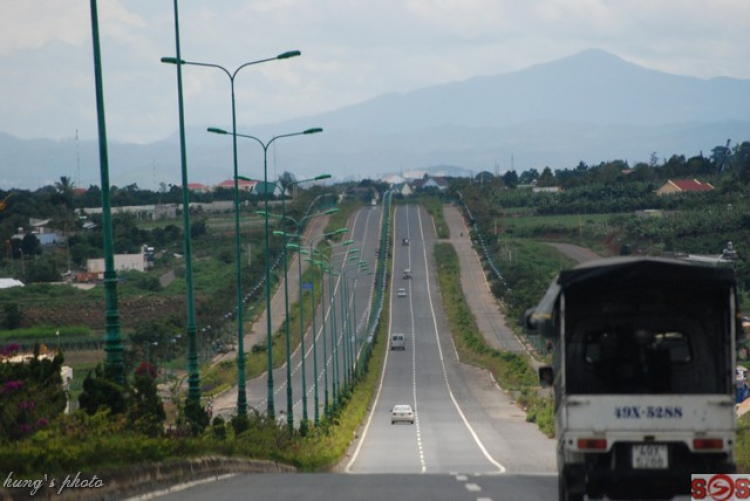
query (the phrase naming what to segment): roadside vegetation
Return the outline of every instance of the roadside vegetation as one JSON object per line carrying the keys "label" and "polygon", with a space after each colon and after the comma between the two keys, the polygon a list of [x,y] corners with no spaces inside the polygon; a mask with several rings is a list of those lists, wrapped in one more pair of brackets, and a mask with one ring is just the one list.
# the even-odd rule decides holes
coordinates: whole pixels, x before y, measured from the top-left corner
{"label": "roadside vegetation", "polygon": [[[104,468],[127,469],[130,465],[208,455],[247,457],[282,462],[309,471],[331,468],[344,454],[357,428],[366,414],[382,366],[383,348],[376,335],[368,363],[370,370],[356,375],[356,382],[338,394],[338,407],[327,416],[321,412],[320,426],[309,422],[292,432],[264,416],[251,412],[247,418],[234,418],[228,422],[216,417],[212,422],[201,406],[181,403],[179,378],[173,381],[172,395],[176,397],[177,408],[169,409],[168,429],[162,425],[167,418],[156,386],[168,367],[171,373],[175,360],[185,360],[172,340],[185,328],[178,311],[165,318],[161,310],[161,320],[152,320],[134,326],[127,334],[134,350],[133,361],[127,365],[125,386],[115,384],[97,360],[73,355],[71,365],[88,376],[71,384],[69,395],[79,399],[82,409],[69,415],[61,414],[66,396],[60,378],[60,367],[65,361],[63,351],[50,350],[54,358],[33,360],[23,364],[0,364],[0,396],[0,468],[28,477],[72,470],[99,472]],[[236,361],[232,360],[202,372],[203,391],[210,396],[236,382]],[[210,253],[195,261],[209,266],[193,271],[212,275],[214,281],[232,283],[229,271],[234,259],[222,259],[223,249],[217,249],[219,258]],[[11,329],[10,334],[0,341],[1,357],[11,357],[21,350],[16,338],[39,341],[47,328]],[[266,346],[247,347],[248,377],[266,370]],[[328,231],[344,226],[349,216],[362,205],[357,200],[343,204],[337,217],[329,221]],[[299,343],[299,302],[290,306],[291,350]],[[286,360],[284,324],[274,338],[274,361],[277,366]],[[61,338],[89,336],[90,329],[73,326],[60,329]],[[305,315],[309,316],[312,308],[307,290],[302,297]],[[330,243],[320,242],[319,252],[330,252]],[[159,331],[166,348],[152,341]],[[185,289],[176,286],[171,292],[181,297]],[[48,366],[52,367],[35,375],[26,372]],[[215,248],[221,232],[210,237]],[[232,336],[231,320],[223,330]],[[165,296],[170,285],[155,292]],[[48,397],[37,390],[41,387],[52,393]],[[156,364],[160,361],[162,376],[158,376]],[[200,279],[195,281],[196,291],[203,284]],[[309,270],[303,281],[312,281]],[[216,265],[227,260],[230,267]],[[211,352],[201,352],[202,357],[210,357]],[[321,284],[319,271],[315,283]],[[56,402],[53,408],[46,402]]]}
{"label": "roadside vegetation", "polygon": [[459,357],[462,362],[488,369],[500,386],[510,392],[526,411],[528,420],[536,423],[542,432],[549,436],[554,436],[552,408],[550,399],[539,395],[537,376],[528,356],[497,350],[489,346],[477,326],[475,318],[464,297],[460,279],[460,266],[457,255],[452,245],[444,243],[437,243],[434,248],[434,252],[443,304],[448,319],[448,323]]}

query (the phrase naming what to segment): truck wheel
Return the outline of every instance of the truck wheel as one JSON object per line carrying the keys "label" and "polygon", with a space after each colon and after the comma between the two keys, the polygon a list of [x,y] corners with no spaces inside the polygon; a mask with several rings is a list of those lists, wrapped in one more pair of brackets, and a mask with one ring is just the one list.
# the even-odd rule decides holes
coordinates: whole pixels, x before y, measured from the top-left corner
{"label": "truck wheel", "polygon": [[584,497],[584,494],[573,493],[569,492],[569,488],[568,483],[564,474],[560,474],[558,479],[559,489],[559,501],[583,501]]}

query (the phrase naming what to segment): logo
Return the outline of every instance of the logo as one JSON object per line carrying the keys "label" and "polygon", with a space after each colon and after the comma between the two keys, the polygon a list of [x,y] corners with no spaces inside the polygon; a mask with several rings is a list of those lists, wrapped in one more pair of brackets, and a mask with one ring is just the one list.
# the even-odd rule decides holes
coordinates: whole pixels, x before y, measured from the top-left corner
{"label": "logo", "polygon": [[693,474],[691,477],[691,500],[697,500],[720,501],[733,501],[750,499],[750,476],[746,475],[724,474]]}

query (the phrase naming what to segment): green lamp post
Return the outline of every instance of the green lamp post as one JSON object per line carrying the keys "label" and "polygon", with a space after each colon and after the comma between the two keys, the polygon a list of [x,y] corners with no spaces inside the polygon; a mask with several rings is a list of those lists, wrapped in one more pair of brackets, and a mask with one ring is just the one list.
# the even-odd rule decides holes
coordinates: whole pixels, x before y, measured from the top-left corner
{"label": "green lamp post", "polygon": [[[200,378],[199,374],[196,335],[197,331],[195,314],[193,288],[193,276],[191,242],[191,231],[188,178],[184,116],[184,108],[182,70],[182,64],[175,64],[177,71],[178,101],[178,116],[181,164],[183,222],[185,265],[187,316],[186,335],[188,344],[187,355],[188,377],[188,399],[200,402]],[[175,39],[176,49],[175,61],[181,61],[181,55],[179,31],[178,1],[174,0]]]}
{"label": "green lamp post", "polygon": [[[273,337],[271,318],[270,264],[269,221],[268,214],[264,218],[265,228],[265,283],[267,330],[267,413],[269,417],[275,418],[273,370]],[[231,135],[236,153],[236,141],[238,137],[242,137],[254,140],[262,147],[264,155],[263,169],[264,173],[264,211],[268,213],[268,171],[267,167],[268,147],[278,139],[303,135],[308,135],[322,132],[322,128],[311,128],[300,132],[278,135],[265,142],[255,136],[237,133],[235,128],[233,118],[233,132],[228,132],[222,129],[212,127],[207,129],[209,132],[224,135]],[[235,152],[235,195],[237,210],[239,205],[238,196],[238,184],[236,157]],[[239,223],[237,219],[237,233],[239,236]],[[238,237],[237,250],[239,257],[239,239]]]}
{"label": "green lamp post", "polygon": [[[306,373],[306,355],[303,300],[302,267],[302,260],[301,255],[303,250],[299,244],[288,243],[285,248],[289,248],[297,250],[300,254],[298,258],[299,311],[301,364],[302,375],[301,379],[302,387],[302,392],[303,420],[306,424],[309,418],[308,413],[307,396]],[[286,215],[285,219],[292,222],[296,227],[296,233],[294,237],[300,238],[303,225],[305,220],[324,215],[328,215],[338,212],[339,208],[333,208],[324,212],[312,214],[304,217],[298,221]],[[288,235],[282,231],[274,231],[274,235],[282,235],[286,238]],[[287,373],[288,380],[286,385],[290,385],[291,371]],[[281,218],[281,216],[273,214],[269,214],[270,217]],[[265,211],[256,211],[256,214],[265,215]],[[287,360],[287,367],[291,366],[289,358]],[[314,319],[314,302],[312,314]],[[289,352],[289,347],[287,344],[287,355]],[[313,326],[313,337],[315,334],[315,330]],[[289,400],[291,395],[287,395]],[[288,305],[288,296],[287,298],[287,307]]]}
{"label": "green lamp post", "polygon": [[[340,228],[332,232],[325,233],[314,239],[309,239],[309,251],[306,252],[311,256],[307,260],[313,265],[311,269],[313,275],[312,280],[313,286],[311,292],[312,316],[313,348],[314,397],[314,418],[316,426],[320,424],[320,419],[319,410],[320,406],[319,399],[318,368],[316,316],[315,290],[314,286],[315,282],[315,266],[320,266],[322,271],[323,262],[318,260],[313,259],[313,255],[320,254],[313,246],[322,239],[347,232],[348,228]],[[321,276],[321,316],[324,357],[324,386],[325,392],[324,407],[327,418],[329,417],[327,359],[327,355],[325,352],[326,341],[325,328],[325,316],[324,281]],[[301,240],[305,238],[300,235]],[[306,251],[302,250],[300,252],[304,253]]]}
{"label": "green lamp post", "polygon": [[[235,218],[236,275],[237,287],[237,312],[238,334],[238,399],[237,403],[238,415],[243,416],[247,415],[247,404],[245,374],[244,339],[243,311],[244,307],[241,271],[241,255],[238,171],[236,136],[233,145],[234,200]],[[282,53],[275,57],[244,63],[232,72],[217,64],[185,61],[179,58],[165,57],[161,58],[162,63],[176,64],[178,67],[182,65],[189,65],[215,68],[221,70],[229,77],[231,93],[232,126],[234,132],[236,129],[235,79],[239,71],[246,67],[265,62],[292,58],[301,55],[300,51],[295,50]],[[273,410],[272,405],[268,412],[273,416]]]}
{"label": "green lamp post", "polygon": [[104,262],[105,266],[104,283],[106,303],[105,320],[106,331],[105,338],[105,365],[108,375],[121,385],[125,382],[124,373],[123,348],[121,336],[117,294],[117,280],[114,262],[113,242],[111,212],[109,193],[110,189],[106,126],[104,103],[101,57],[98,22],[98,13],[96,0],[90,0],[95,81],[99,144],[102,204],[102,222],[104,242]]}
{"label": "green lamp post", "polygon": [[[331,337],[332,368],[333,372],[331,380],[332,400],[333,413],[338,409],[340,386],[340,380],[338,344],[337,340],[338,336],[336,322],[336,314],[335,293],[336,291],[334,277],[339,275],[334,270],[332,264],[333,258],[342,253],[335,253],[330,255],[320,254],[324,260],[325,264],[324,270],[328,272],[331,316],[331,321],[329,329]],[[347,246],[352,244],[355,240],[346,240],[337,246]]]}
{"label": "green lamp post", "polygon": [[[285,308],[285,335],[286,357],[286,370],[287,382],[286,386],[287,398],[287,426],[290,431],[293,430],[294,423],[293,414],[293,396],[291,378],[291,363],[289,321],[288,277],[287,246],[287,233],[283,230],[283,256],[284,278]],[[282,193],[282,224],[286,224],[286,212],[285,208],[286,192],[291,186],[305,182],[327,179],[331,177],[329,174],[324,174],[314,178],[294,181],[283,187],[284,193]],[[322,129],[316,130],[310,128],[311,134],[313,130],[316,132],[322,132]],[[266,214],[266,221],[269,215]]]}

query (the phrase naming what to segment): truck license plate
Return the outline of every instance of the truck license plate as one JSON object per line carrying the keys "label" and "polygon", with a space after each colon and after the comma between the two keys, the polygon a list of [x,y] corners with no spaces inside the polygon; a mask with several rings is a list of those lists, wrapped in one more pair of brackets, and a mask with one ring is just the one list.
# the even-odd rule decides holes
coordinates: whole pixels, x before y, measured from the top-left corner
{"label": "truck license plate", "polygon": [[665,445],[652,445],[633,445],[632,450],[632,467],[635,469],[664,469],[668,468],[668,447]]}

